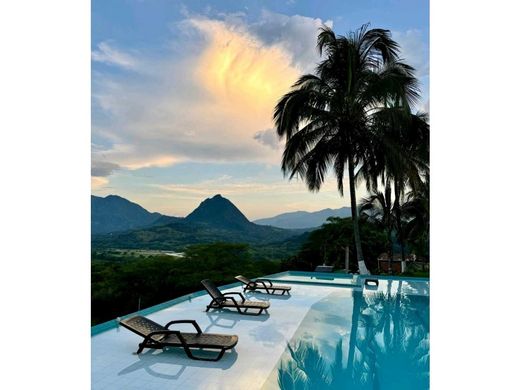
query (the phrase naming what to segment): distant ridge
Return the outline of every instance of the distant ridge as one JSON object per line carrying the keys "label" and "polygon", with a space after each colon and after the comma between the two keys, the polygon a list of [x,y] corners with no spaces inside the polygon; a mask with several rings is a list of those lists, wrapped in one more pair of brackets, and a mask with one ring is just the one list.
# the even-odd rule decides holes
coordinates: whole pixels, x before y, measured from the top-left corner
{"label": "distant ridge", "polygon": [[123,231],[145,227],[150,225],[163,216],[159,213],[151,213],[139,205],[117,195],[108,195],[105,198],[91,195],[91,230],[92,234],[100,234]]}
{"label": "distant ridge", "polygon": [[[152,249],[167,250],[183,250],[188,245],[221,241],[228,242],[242,242],[254,245],[264,245],[270,243],[280,243],[278,246],[285,247],[298,245],[300,241],[296,238],[286,243],[282,242],[292,237],[302,235],[305,231],[284,229],[275,227],[258,225],[249,221],[241,211],[230,201],[219,194],[205,200],[191,213],[185,218],[168,217],[157,213],[150,213],[141,207],[120,197],[115,197],[117,206],[123,205],[145,217],[138,222],[145,223],[145,226],[127,228],[130,224],[127,219],[123,219],[125,228],[105,234],[92,234],[92,248]],[[106,202],[106,198],[93,197],[93,210],[100,200]],[[99,214],[99,209],[91,214],[94,215]],[[104,228],[114,229],[113,225]],[[119,210],[128,211],[119,206]],[[108,219],[116,217],[112,215]],[[122,218],[118,217],[118,221]]]}
{"label": "distant ridge", "polygon": [[344,207],[337,209],[332,209],[328,208],[314,212],[300,211],[284,213],[268,218],[258,219],[252,222],[261,225],[265,225],[288,229],[305,229],[319,227],[330,217],[336,217],[345,218],[351,216],[351,207]]}

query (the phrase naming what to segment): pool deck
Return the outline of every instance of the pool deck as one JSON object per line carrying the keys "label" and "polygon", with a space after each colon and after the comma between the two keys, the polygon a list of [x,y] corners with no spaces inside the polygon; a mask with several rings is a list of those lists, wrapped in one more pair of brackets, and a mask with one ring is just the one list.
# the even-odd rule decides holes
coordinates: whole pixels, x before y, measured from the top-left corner
{"label": "pool deck", "polygon": [[[202,295],[149,314],[147,317],[161,324],[177,319],[191,319],[196,320],[204,332],[235,334],[240,338],[234,350],[226,353],[219,362],[209,362],[190,360],[179,347],[166,350],[146,350],[140,355],[134,354],[142,338],[119,326],[94,335],[91,339],[92,363],[91,373],[92,389],[170,389],[174,388],[191,389],[259,389],[263,387],[297,329],[312,305],[339,289],[343,290],[347,295],[352,293],[353,288],[342,286],[303,284],[292,284],[291,296],[273,296],[260,293],[246,293],[247,300],[267,300],[272,303],[267,315],[253,316],[240,315],[230,311],[204,311],[210,300],[209,295]],[[390,287],[388,281],[381,281],[377,290],[384,291],[394,290],[394,282]],[[412,294],[429,295],[429,291],[421,287],[422,291],[409,287]],[[239,286],[224,290],[224,292],[243,291]],[[178,329],[192,331],[189,325],[182,325]]]}

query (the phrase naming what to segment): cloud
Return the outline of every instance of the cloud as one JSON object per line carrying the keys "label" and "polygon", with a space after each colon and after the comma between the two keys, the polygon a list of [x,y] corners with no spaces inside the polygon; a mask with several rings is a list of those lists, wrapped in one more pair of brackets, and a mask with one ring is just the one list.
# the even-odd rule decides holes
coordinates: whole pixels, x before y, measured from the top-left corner
{"label": "cloud", "polygon": [[107,178],[103,177],[93,177],[95,176],[91,177],[91,186],[92,190],[99,190],[109,183],[109,181]]}
{"label": "cloud", "polygon": [[398,42],[401,47],[401,52],[400,57],[416,69],[416,73],[417,77],[427,77],[429,74],[429,67],[428,50],[427,45],[424,41],[422,32],[420,30],[412,29],[404,32],[396,31],[392,33],[392,37]]}
{"label": "cloud", "polygon": [[[252,177],[248,178],[234,177],[223,175],[215,179],[198,181],[193,183],[182,183],[148,184],[147,189],[143,188],[142,203],[169,215],[185,215],[195,208],[204,199],[219,194],[233,201],[245,215],[252,219],[274,215],[284,212],[302,210],[318,210],[330,207],[337,208],[350,205],[347,193],[344,198],[339,196],[334,178],[330,174],[321,189],[319,196],[314,193],[309,192],[304,182],[297,180],[290,181],[275,179],[260,180]],[[364,188],[358,188],[358,194],[360,198],[366,195]],[[273,202],[273,194],[276,194],[277,201]],[[175,202],[170,201],[175,198]]]}
{"label": "cloud", "polygon": [[137,61],[134,57],[129,54],[114,48],[107,41],[103,41],[97,45],[98,50],[92,51],[91,56],[92,60],[96,62],[104,63],[110,65],[115,65],[123,68],[130,69],[135,69],[137,66]]}
{"label": "cloud", "polygon": [[252,137],[256,140],[262,144],[268,146],[273,149],[276,150],[280,147],[280,140],[274,129],[267,129],[265,130],[259,131]]}
{"label": "cloud", "polygon": [[307,73],[313,71],[319,58],[316,48],[316,39],[319,28],[326,25],[332,28],[333,24],[332,20],[328,20],[324,21],[319,18],[314,18],[298,15],[289,16],[264,10],[259,21],[252,24],[250,30],[264,42],[268,44],[276,44],[283,48],[286,52],[291,53],[292,61],[293,65],[299,68],[302,72]]}
{"label": "cloud", "polygon": [[[93,73],[93,136],[98,145],[92,152],[94,161],[107,160],[125,169],[169,166],[180,161],[211,162],[255,162],[279,164],[281,151],[276,148],[275,138],[263,129],[272,128],[272,111],[279,98],[287,92],[305,68],[314,63],[316,31],[322,20],[296,16],[291,17],[266,14],[253,26],[245,22],[243,15],[236,14],[215,19],[199,16],[191,16],[176,25],[177,31],[183,38],[176,40],[170,52],[161,58],[140,58],[139,71],[114,75],[99,69]],[[136,69],[138,65],[131,55],[102,42],[93,54],[93,60]],[[286,33],[276,36],[274,23]],[[272,15],[275,22],[267,22]]]}
{"label": "cloud", "polygon": [[105,177],[111,175],[114,171],[120,169],[119,165],[114,163],[102,161],[92,161],[91,172],[91,176],[98,177]]}
{"label": "cloud", "polygon": [[415,68],[416,72],[415,73],[420,82],[422,95],[420,101],[417,105],[417,110],[429,112],[429,60],[428,45],[423,38],[423,34],[420,30],[412,29],[403,32],[399,31],[393,31],[392,36],[399,44],[401,47],[400,57],[406,62]]}
{"label": "cloud", "polygon": [[420,111],[428,113],[430,112],[430,99],[428,98],[424,104],[423,104],[419,107],[419,111]]}
{"label": "cloud", "polygon": [[[274,193],[281,194],[292,194],[294,195],[308,192],[307,188],[304,182],[299,180],[285,181],[281,180],[260,182],[256,180],[248,179],[235,179],[230,176],[225,175],[216,179],[200,181],[195,183],[186,184],[182,183],[162,184],[153,184],[152,186],[163,191],[180,195],[189,195],[195,199],[199,199],[219,193],[223,195],[240,195],[249,196],[262,194],[269,195]],[[332,193],[338,198],[337,191],[336,182],[331,178],[324,183],[320,191]]]}

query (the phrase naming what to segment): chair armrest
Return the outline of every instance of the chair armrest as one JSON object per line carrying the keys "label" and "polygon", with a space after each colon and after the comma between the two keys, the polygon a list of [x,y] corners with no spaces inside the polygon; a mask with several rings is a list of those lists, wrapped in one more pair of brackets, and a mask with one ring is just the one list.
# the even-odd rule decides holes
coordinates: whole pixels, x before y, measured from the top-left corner
{"label": "chair armrest", "polygon": [[198,335],[199,334],[203,333],[200,327],[195,320],[175,320],[168,322],[165,326],[165,328],[169,328],[170,325],[174,324],[185,323],[189,323],[193,325],[197,331]]}
{"label": "chair armrest", "polygon": [[150,332],[144,339],[143,343],[144,342],[150,341],[159,343],[161,342],[153,339],[152,340],[152,336],[159,335],[163,335],[176,334],[180,339],[180,331],[174,330],[170,330],[164,329],[166,330],[159,330]]}
{"label": "chair armrest", "polygon": [[272,287],[273,286],[273,282],[272,284],[271,280],[265,279],[257,279],[254,281],[259,282],[265,282],[269,283],[269,287]]}
{"label": "chair armrest", "polygon": [[239,295],[241,298],[243,303],[245,300],[245,299],[243,295],[239,292],[228,292],[223,294],[224,296],[229,295]]}
{"label": "chair armrest", "polygon": [[187,349],[188,347],[185,340],[180,331],[176,330],[157,330],[159,331],[154,331],[148,334],[145,338],[143,342],[145,344],[148,340],[149,341],[155,342],[160,344],[161,342],[162,341],[157,341],[151,338],[152,336],[162,334],[167,335],[171,334],[175,334],[179,339],[184,349]]}

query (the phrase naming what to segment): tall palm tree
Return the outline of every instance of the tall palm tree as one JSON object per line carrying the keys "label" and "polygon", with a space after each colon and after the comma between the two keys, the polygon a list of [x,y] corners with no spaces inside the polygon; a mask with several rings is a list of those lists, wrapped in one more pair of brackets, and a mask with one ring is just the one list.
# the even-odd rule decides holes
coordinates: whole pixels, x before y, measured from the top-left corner
{"label": "tall palm tree", "polygon": [[374,191],[367,197],[362,200],[360,207],[360,214],[365,217],[370,221],[375,223],[379,226],[383,228],[387,236],[387,249],[390,259],[390,270],[392,270],[393,252],[393,244],[392,235],[395,225],[395,216],[392,201],[392,189],[388,180],[383,191]]}
{"label": "tall palm tree", "polygon": [[394,199],[392,209],[398,241],[401,248],[401,255],[404,260],[405,236],[403,221],[407,218],[403,215],[402,202],[407,188],[414,192],[423,187],[425,178],[429,173],[429,131],[428,116],[424,113],[412,114],[410,107],[405,105],[390,105],[378,111],[374,116],[374,131],[370,146],[365,149],[365,156],[363,160],[363,164],[357,172],[357,181],[364,180],[369,191],[377,191],[378,184],[382,183],[386,188],[389,184],[393,187]]}
{"label": "tall palm tree", "polygon": [[280,99],[274,110],[274,120],[278,135],[286,139],[282,162],[282,171],[291,179],[296,176],[304,180],[311,191],[318,192],[330,168],[336,177],[338,189],[342,197],[345,166],[348,171],[348,176],[356,253],[360,273],[369,273],[363,258],[359,229],[355,182],[355,170],[363,161],[365,150],[370,143],[377,112],[390,104],[410,106],[419,98],[416,79],[413,75],[413,69],[398,59],[399,45],[392,39],[389,30],[369,29],[367,24],[346,36],[336,35],[328,26],[321,27],[317,42],[318,53],[324,58],[317,66],[314,74],[307,74],[300,77],[289,92]]}

